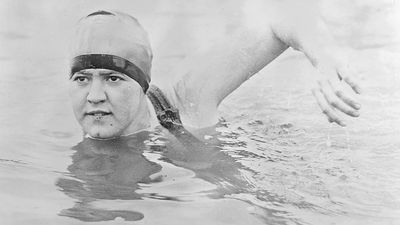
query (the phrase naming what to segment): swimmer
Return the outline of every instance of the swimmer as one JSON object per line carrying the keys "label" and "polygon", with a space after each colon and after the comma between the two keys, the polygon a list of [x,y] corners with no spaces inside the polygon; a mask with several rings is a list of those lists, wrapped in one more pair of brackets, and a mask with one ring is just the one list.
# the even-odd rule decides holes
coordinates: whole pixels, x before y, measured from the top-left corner
{"label": "swimmer", "polygon": [[[355,100],[354,93],[359,94],[360,88],[347,64],[341,49],[333,41],[321,19],[312,13],[304,12],[307,17],[303,25],[298,20],[299,12],[276,14],[262,13],[263,29],[244,26],[222,43],[214,43],[207,51],[194,54],[184,61],[174,72],[179,77],[168,85],[163,84],[161,89],[151,83],[151,68],[153,55],[147,34],[136,18],[124,13],[111,11],[98,11],[88,15],[79,21],[72,50],[72,58],[69,88],[74,113],[86,136],[96,139],[108,139],[136,133],[152,126],[152,121],[157,117],[160,123],[175,135],[184,134],[191,136],[183,127],[199,128],[214,125],[218,122],[217,109],[219,104],[231,93],[249,78],[266,66],[288,48],[291,47],[304,53],[321,76],[312,92],[319,106],[330,122],[345,126],[344,121],[338,112],[354,117],[359,116],[360,104]],[[293,0],[275,4],[274,9],[287,11],[287,2],[294,4]],[[345,85],[350,86],[354,94],[344,91]]]}

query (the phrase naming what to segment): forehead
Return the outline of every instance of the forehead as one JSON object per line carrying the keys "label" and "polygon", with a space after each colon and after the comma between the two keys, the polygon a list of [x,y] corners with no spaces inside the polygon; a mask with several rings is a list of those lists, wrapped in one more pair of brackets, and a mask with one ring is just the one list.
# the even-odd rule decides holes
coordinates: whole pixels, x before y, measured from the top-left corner
{"label": "forehead", "polygon": [[115,74],[127,76],[125,74],[112,70],[106,69],[102,69],[96,68],[94,69],[85,69],[78,72],[77,72],[78,74],[93,75],[106,75]]}

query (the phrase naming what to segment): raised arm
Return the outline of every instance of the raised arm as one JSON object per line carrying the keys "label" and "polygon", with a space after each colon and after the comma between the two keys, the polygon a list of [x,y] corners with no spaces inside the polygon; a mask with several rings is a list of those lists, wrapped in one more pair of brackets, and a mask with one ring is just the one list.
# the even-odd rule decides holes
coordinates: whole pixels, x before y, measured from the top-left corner
{"label": "raised arm", "polygon": [[209,50],[197,53],[186,60],[181,64],[178,72],[180,76],[174,87],[178,106],[184,118],[188,117],[193,126],[201,127],[217,123],[216,113],[217,107],[223,99],[236,89],[244,82],[287,49],[287,46],[274,36],[271,29],[267,28],[260,32],[255,32],[246,28],[242,28],[239,32],[225,40],[213,44]]}
{"label": "raised arm", "polygon": [[358,116],[359,106],[353,96],[344,92],[340,80],[344,80],[359,94],[359,88],[349,72],[343,59],[339,48],[337,48],[322,21],[317,13],[318,9],[308,6],[315,6],[312,1],[305,7],[293,0],[283,1],[272,1],[267,2],[263,1],[252,1],[247,7],[250,11],[250,21],[245,21],[235,34],[214,43],[207,50],[199,52],[185,60],[175,72],[179,74],[178,79],[174,86],[174,94],[173,98],[180,109],[185,124],[200,127],[216,124],[217,118],[217,108],[221,101],[248,79],[272,61],[290,46],[304,53],[321,74],[319,81],[313,91],[318,103],[322,110],[327,116],[329,121],[345,125],[335,110],[339,110],[351,116]]}
{"label": "raised arm", "polygon": [[[358,117],[361,106],[357,100],[355,94],[361,94],[361,88],[356,78],[355,70],[352,66],[349,59],[349,49],[339,45],[335,42],[320,14],[321,10],[319,6],[320,1],[314,0],[306,0],[302,1],[290,0],[284,0],[277,4],[277,11],[284,12],[277,16],[278,20],[274,20],[273,24],[271,25],[275,35],[283,42],[295,49],[304,53],[311,63],[317,70],[319,74],[313,87],[312,92],[318,104],[322,111],[326,116],[329,122],[334,122],[342,126],[346,126],[342,114],[354,117]],[[351,91],[347,89],[346,85],[350,87]]]}

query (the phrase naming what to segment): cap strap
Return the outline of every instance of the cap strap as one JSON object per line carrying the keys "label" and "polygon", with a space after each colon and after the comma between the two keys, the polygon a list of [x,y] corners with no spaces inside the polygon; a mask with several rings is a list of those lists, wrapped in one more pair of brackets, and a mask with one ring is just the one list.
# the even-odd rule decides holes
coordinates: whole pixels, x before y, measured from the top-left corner
{"label": "cap strap", "polygon": [[107,69],[116,71],[124,74],[128,76],[134,80],[139,83],[145,93],[149,87],[150,77],[142,72],[143,71],[134,64],[127,60],[123,58],[114,55],[102,54],[89,54],[85,55],[81,55],[74,58],[72,62],[71,72],[70,77],[75,73],[85,69]]}

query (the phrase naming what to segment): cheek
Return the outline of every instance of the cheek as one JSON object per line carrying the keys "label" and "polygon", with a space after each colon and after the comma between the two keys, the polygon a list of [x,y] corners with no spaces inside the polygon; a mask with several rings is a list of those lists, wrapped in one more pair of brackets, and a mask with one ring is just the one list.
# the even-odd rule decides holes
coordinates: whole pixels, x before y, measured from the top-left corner
{"label": "cheek", "polygon": [[79,119],[81,113],[84,107],[86,100],[85,90],[79,89],[75,87],[70,87],[69,89],[69,93],[70,101],[72,105],[73,110],[77,118]]}
{"label": "cheek", "polygon": [[[117,113],[116,117],[121,120],[132,120],[134,117],[137,111],[139,106],[140,92],[134,87],[126,87],[118,92],[113,94],[109,96],[110,98],[110,102],[113,106],[113,107],[117,112]],[[128,121],[124,121],[125,123]]]}

